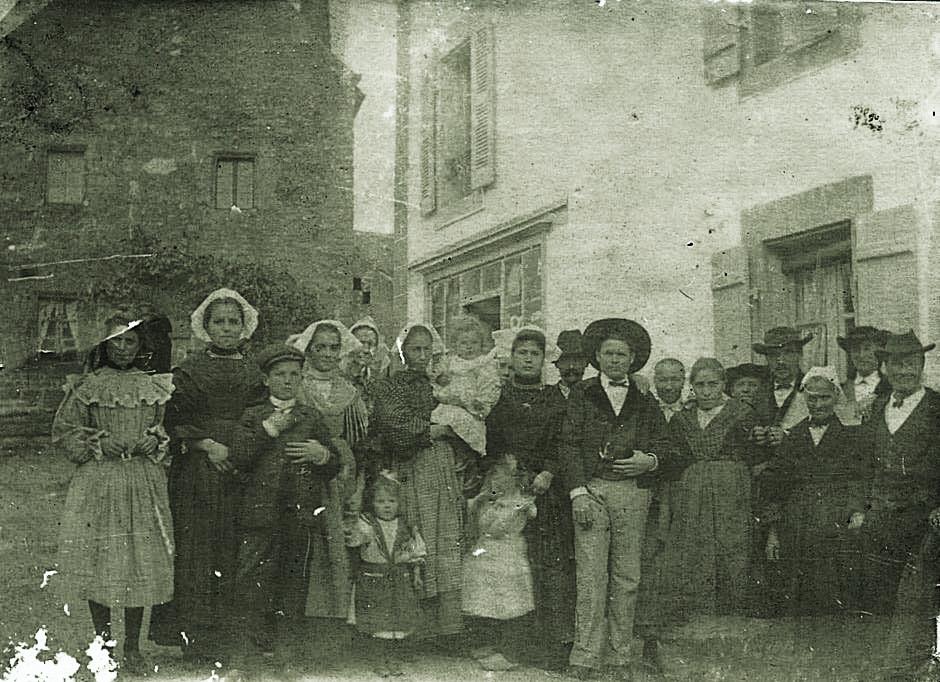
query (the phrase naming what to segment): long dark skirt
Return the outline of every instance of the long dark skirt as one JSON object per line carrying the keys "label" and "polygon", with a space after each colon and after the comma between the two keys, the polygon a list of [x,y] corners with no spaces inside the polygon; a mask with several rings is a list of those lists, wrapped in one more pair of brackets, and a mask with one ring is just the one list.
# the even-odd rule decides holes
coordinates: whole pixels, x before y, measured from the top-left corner
{"label": "long dark skirt", "polygon": [[204,456],[191,452],[174,458],[170,473],[170,503],[173,516],[176,545],[174,572],[174,599],[171,605],[154,611],[151,626],[151,639],[160,643],[181,643],[194,654],[216,655],[234,640],[233,597],[236,587],[238,541],[235,524],[240,488],[239,481],[231,474],[217,472]]}
{"label": "long dark skirt", "polygon": [[853,510],[853,503],[862,496],[862,484],[837,476],[818,476],[795,488],[783,508],[780,526],[781,560],[786,569],[787,581],[787,610],[794,616],[850,613],[860,608],[862,556],[860,531],[846,528]]}
{"label": "long dark skirt", "polygon": [[524,531],[532,574],[535,597],[535,635],[540,641],[555,645],[573,641],[575,591],[574,534],[570,500],[560,484],[554,481],[548,491],[536,499],[537,517],[528,523]]}

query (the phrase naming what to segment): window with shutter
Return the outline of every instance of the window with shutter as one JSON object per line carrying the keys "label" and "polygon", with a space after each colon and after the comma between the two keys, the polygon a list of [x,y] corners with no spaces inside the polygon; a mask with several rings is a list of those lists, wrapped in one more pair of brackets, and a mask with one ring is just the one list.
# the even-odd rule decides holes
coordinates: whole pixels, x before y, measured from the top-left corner
{"label": "window with shutter", "polygon": [[426,73],[422,89],[420,168],[422,214],[429,215],[441,209],[448,209],[447,213],[458,216],[473,208],[472,204],[479,203],[480,191],[495,181],[495,56],[493,28],[491,24],[465,24],[461,22],[450,28],[452,35],[442,56],[433,55]]}
{"label": "window with shutter", "polygon": [[83,150],[69,149],[52,149],[47,152],[47,168],[46,199],[47,203],[62,204],[80,204],[84,201],[85,189],[85,154]]}
{"label": "window with shutter", "polygon": [[215,207],[221,209],[230,209],[235,206],[241,209],[249,209],[254,208],[255,160],[253,156],[235,155],[223,155],[216,158],[215,173]]}
{"label": "window with shutter", "polygon": [[847,3],[823,2],[766,2],[756,1],[747,6],[724,4],[704,7],[702,17],[704,76],[709,85],[720,86],[735,82],[739,84],[739,94],[744,96],[771,88],[830,61],[851,53],[859,44],[858,27],[861,15],[857,8],[849,7]]}
{"label": "window with shutter", "polygon": [[436,186],[438,206],[450,205],[464,198],[472,191],[471,180],[472,147],[471,142],[472,113],[471,91],[471,47],[469,40],[440,59],[439,66],[436,147]]}

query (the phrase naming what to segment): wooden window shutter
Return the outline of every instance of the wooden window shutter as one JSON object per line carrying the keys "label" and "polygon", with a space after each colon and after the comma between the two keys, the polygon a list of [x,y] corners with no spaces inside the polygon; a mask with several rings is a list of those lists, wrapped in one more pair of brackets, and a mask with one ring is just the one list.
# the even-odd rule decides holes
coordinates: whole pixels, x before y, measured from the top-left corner
{"label": "wooden window shutter", "polygon": [[713,299],[713,325],[716,357],[727,367],[749,361],[751,357],[751,329],[749,293],[750,285],[747,250],[745,246],[736,246],[714,254],[712,258],[712,278],[711,287]]}
{"label": "wooden window shutter", "polygon": [[64,203],[67,199],[67,178],[68,172],[66,158],[62,153],[50,152],[47,157],[47,201],[50,203]]}
{"label": "wooden window shutter", "polygon": [[230,159],[217,159],[216,164],[216,208],[228,209],[234,204],[235,198],[233,195],[234,183],[234,161]]}
{"label": "wooden window shutter", "polygon": [[837,3],[823,2],[782,5],[779,9],[781,16],[782,45],[785,51],[792,51],[811,46],[827,38],[839,29],[839,9]]}
{"label": "wooden window shutter", "polygon": [[471,42],[471,187],[475,189],[484,188],[495,181],[495,56],[494,33],[492,24],[479,24],[472,29]]}
{"label": "wooden window shutter", "polygon": [[254,182],[255,164],[253,159],[241,159],[236,162],[236,176],[237,180],[236,189],[236,201],[239,208],[248,209],[254,208]]}
{"label": "wooden window shutter", "polygon": [[740,35],[741,17],[739,7],[723,5],[721,6],[705,6],[702,11],[704,73],[706,82],[710,85],[718,84],[738,74],[740,70]]}
{"label": "wooden window shutter", "polygon": [[85,194],[85,163],[84,154],[80,152],[70,153],[65,155],[67,173],[66,174],[66,186],[65,199],[66,203],[78,204],[82,202]]}
{"label": "wooden window shutter", "polygon": [[900,331],[918,327],[918,271],[916,254],[919,217],[913,205],[906,205],[860,216],[855,221],[853,248],[853,272],[856,288],[856,325],[869,325]]}
{"label": "wooden window shutter", "polygon": [[431,59],[425,74],[422,90],[420,161],[421,191],[420,207],[423,215],[428,215],[434,212],[436,208],[436,152],[437,85],[437,56],[433,55]]}

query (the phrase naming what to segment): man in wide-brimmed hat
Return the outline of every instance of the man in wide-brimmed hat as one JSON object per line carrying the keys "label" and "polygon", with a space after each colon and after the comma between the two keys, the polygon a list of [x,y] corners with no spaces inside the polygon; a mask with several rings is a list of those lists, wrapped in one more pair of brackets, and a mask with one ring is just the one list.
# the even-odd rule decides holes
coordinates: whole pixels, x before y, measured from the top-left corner
{"label": "man in wide-brimmed hat", "polygon": [[877,353],[883,348],[889,332],[870,326],[854,327],[845,337],[837,336],[837,342],[842,350],[846,352],[848,360],[848,379],[842,386],[845,400],[836,411],[844,424],[858,424],[867,419],[876,397],[890,391],[890,385],[880,371],[881,361]]}
{"label": "man in wide-brimmed hat", "polygon": [[560,456],[566,470],[575,524],[577,592],[575,640],[570,658],[571,673],[581,679],[591,678],[602,664],[602,652],[608,647],[612,653],[614,666],[625,666],[629,661],[640,572],[640,557],[653,486],[661,479],[675,477],[681,470],[679,456],[673,453],[665,420],[653,396],[642,393],[630,375],[644,366],[650,356],[650,338],[644,327],[629,319],[609,318],[592,322],[585,331],[582,344],[585,354],[599,374],[576,385],[571,392],[562,431]]}
{"label": "man in wide-brimmed hat", "polygon": [[866,590],[865,609],[878,614],[895,614],[889,664],[897,666],[923,663],[930,657],[936,608],[936,589],[940,552],[937,531],[940,520],[940,430],[940,394],[922,385],[925,354],[936,347],[933,343],[923,345],[912,330],[905,333],[888,335],[877,356],[884,362],[885,374],[892,387],[890,392],[875,399],[870,419],[863,425],[865,440],[873,446],[876,464],[869,511],[862,527],[866,560],[863,575]]}
{"label": "man in wide-brimmed hat", "polygon": [[803,337],[798,330],[790,327],[775,327],[765,333],[763,343],[755,343],[752,347],[755,352],[766,357],[772,383],[767,404],[767,412],[771,417],[771,425],[768,436],[771,443],[778,444],[782,438],[783,432],[808,416],[805,404],[799,391],[799,386],[803,375],[801,367],[803,347],[813,339],[813,334]]}
{"label": "man in wide-brimmed hat", "polygon": [[582,332],[576,329],[560,331],[556,344],[561,353],[554,365],[558,370],[560,377],[557,387],[567,400],[569,396],[571,388],[583,379],[584,372],[588,364],[588,359],[582,349]]}

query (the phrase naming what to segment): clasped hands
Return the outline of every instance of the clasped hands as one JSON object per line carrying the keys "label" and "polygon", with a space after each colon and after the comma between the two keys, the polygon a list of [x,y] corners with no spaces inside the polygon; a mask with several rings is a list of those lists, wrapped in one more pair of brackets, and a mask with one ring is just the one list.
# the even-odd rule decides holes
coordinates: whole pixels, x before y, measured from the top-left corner
{"label": "clasped hands", "polygon": [[159,444],[159,440],[155,435],[147,434],[142,437],[128,450],[127,447],[118,441],[106,435],[101,436],[99,440],[102,454],[106,457],[111,458],[126,458],[129,456],[139,456],[148,457],[157,455]]}
{"label": "clasped hands", "polygon": [[[285,455],[293,464],[305,464],[322,465],[327,463],[331,454],[328,448],[316,440],[310,439],[302,442],[291,442],[286,444]],[[228,472],[232,470],[233,466],[229,458],[229,447],[210,439],[204,439],[196,443],[197,448],[205,452],[210,463],[218,472]]]}

